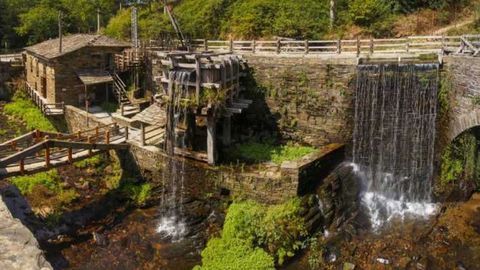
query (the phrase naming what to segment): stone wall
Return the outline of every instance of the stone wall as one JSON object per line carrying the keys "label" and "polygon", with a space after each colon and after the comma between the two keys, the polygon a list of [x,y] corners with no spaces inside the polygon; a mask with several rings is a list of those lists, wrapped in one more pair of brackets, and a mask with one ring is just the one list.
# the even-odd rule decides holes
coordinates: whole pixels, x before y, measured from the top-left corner
{"label": "stone wall", "polygon": [[2,198],[0,198],[0,218],[1,222],[0,229],[0,269],[21,270],[25,269],[38,270],[44,270],[53,269],[49,263],[47,262],[41,249],[35,237],[29,229],[24,226],[20,220],[13,217],[9,209],[4,201],[4,197],[10,195],[6,192],[2,192]]}
{"label": "stone wall", "polygon": [[[253,82],[246,82],[247,92],[256,92],[256,98],[252,108],[248,111],[251,122],[256,122],[261,114],[272,120],[282,135],[283,139],[299,141],[315,146],[324,145],[330,143],[345,143],[350,141],[353,128],[353,103],[356,68],[356,59],[333,59],[329,60],[312,57],[303,57],[244,55],[243,57],[251,69]],[[266,109],[259,115],[259,108],[262,104]]]}
{"label": "stone wall", "polygon": [[450,117],[450,123],[447,136],[449,141],[452,140],[463,132],[475,126],[480,126],[480,58],[476,57],[458,56],[450,56],[444,58],[444,77],[451,83],[450,96],[451,97],[450,104],[452,109]]}

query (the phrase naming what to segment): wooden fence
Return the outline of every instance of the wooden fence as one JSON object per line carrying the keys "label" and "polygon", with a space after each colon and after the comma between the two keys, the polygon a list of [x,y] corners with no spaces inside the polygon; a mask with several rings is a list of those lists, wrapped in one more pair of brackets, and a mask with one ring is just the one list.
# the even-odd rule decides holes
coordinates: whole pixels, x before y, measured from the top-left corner
{"label": "wooden fence", "polygon": [[241,41],[237,40],[216,40],[196,39],[191,41],[191,46],[193,50],[202,51],[227,51],[236,53],[281,54],[350,54],[354,55],[371,54],[391,54],[414,53],[457,53],[472,54],[476,55],[480,54],[480,35],[464,35],[462,36],[414,36],[402,38],[378,39],[327,40],[278,40],[274,41],[246,40]]}

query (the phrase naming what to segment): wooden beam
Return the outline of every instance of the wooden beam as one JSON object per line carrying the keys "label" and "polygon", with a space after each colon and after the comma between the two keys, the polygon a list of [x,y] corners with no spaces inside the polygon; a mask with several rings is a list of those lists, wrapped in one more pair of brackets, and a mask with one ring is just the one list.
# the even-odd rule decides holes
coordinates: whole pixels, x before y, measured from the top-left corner
{"label": "wooden beam", "polygon": [[78,142],[71,142],[56,140],[50,140],[49,142],[52,147],[65,148],[77,149],[84,150],[113,150],[128,149],[129,145],[125,143],[115,144],[96,143]]}
{"label": "wooden beam", "polygon": [[213,165],[215,165],[216,161],[216,154],[217,156],[216,149],[216,121],[215,116],[212,111],[209,111],[207,117],[207,150],[208,164]]}

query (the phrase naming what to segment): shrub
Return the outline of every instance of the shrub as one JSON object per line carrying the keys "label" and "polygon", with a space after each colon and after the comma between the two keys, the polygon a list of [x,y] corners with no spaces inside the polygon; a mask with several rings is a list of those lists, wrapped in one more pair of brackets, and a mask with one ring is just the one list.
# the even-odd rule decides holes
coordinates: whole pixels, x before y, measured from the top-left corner
{"label": "shrub", "polygon": [[212,238],[208,243],[206,248],[202,252],[202,260],[203,266],[198,266],[194,267],[194,270],[266,270],[275,269],[274,266],[273,258],[260,248],[252,247],[248,241],[236,238],[231,238],[227,239],[221,238]]}
{"label": "shrub", "polygon": [[14,96],[12,102],[5,105],[4,110],[5,113],[22,119],[28,129],[38,129],[44,131],[57,131],[53,125],[41,112],[21,91],[17,91]]}
{"label": "shrub", "polygon": [[351,21],[360,26],[364,26],[368,27],[377,22],[380,22],[386,19],[391,13],[391,9],[390,5],[388,1],[378,0],[353,0],[351,4],[349,9]]}
{"label": "shrub", "polygon": [[[202,260],[203,266],[195,269],[272,269],[274,258],[281,265],[284,261],[286,257],[291,257],[302,246],[301,238],[307,235],[304,220],[300,215],[303,209],[299,198],[295,198],[285,203],[274,206],[266,206],[252,201],[234,202],[228,209],[221,237],[210,240],[206,248],[202,254]],[[257,260],[263,262],[259,265],[255,264],[249,264],[252,257],[259,257]],[[231,257],[235,254],[230,250],[222,250],[225,249],[232,249],[232,244],[239,246],[235,257]],[[240,265],[245,265],[245,268],[234,268]],[[271,259],[265,259],[264,253]],[[260,247],[264,248],[268,253],[260,249]],[[266,262],[272,261],[272,265]]]}

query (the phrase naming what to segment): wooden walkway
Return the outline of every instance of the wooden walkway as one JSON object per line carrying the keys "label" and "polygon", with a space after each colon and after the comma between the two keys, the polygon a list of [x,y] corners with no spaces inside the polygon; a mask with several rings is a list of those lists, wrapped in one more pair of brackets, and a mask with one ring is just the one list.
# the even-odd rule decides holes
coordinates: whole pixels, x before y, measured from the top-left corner
{"label": "wooden walkway", "polygon": [[17,175],[30,174],[48,170],[52,168],[72,164],[73,162],[85,159],[108,150],[128,149],[129,145],[125,142],[128,138],[128,129],[120,129],[117,125],[114,124],[83,131],[73,134],[69,134],[45,132],[36,130],[6,142],[0,144],[0,179]]}

